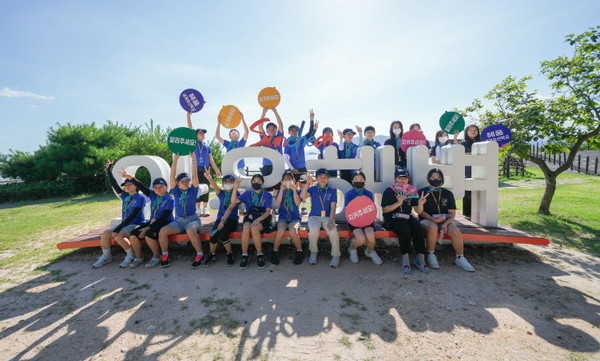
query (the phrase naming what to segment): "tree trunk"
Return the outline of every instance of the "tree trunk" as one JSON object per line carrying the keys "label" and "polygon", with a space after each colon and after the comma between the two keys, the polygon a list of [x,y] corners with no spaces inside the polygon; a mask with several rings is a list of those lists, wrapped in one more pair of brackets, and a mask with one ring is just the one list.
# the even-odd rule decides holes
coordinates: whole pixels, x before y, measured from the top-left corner
{"label": "tree trunk", "polygon": [[552,174],[545,174],[546,187],[540,204],[538,210],[538,214],[550,215],[550,207],[554,194],[556,190],[556,175]]}

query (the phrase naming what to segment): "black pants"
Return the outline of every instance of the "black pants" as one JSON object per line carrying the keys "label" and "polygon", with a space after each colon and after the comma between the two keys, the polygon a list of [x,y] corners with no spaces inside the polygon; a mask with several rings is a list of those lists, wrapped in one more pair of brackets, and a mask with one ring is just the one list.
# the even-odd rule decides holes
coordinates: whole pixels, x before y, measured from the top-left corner
{"label": "black pants", "polygon": [[229,235],[237,230],[238,225],[238,221],[229,219],[225,221],[225,223],[221,230],[216,230],[219,224],[221,220],[219,218],[214,224],[212,229],[217,231],[215,233],[211,233],[210,243],[216,244],[220,241],[222,244],[226,244],[230,242]]}
{"label": "black pants", "polygon": [[205,194],[201,195],[196,198],[196,202],[208,202],[209,198],[210,189],[210,184],[209,180],[205,177],[204,173],[208,171],[210,171],[210,167],[201,166],[197,166],[199,184],[205,184],[209,186],[209,191]]}
{"label": "black pants", "polygon": [[425,241],[425,231],[418,220],[412,217],[408,219],[392,218],[390,222],[385,225],[385,228],[394,232],[398,237],[401,255],[407,254],[410,248],[411,238],[415,249],[416,253],[426,254]]}
{"label": "black pants", "polygon": [[307,173],[307,168],[305,167],[301,167],[303,168],[297,168],[297,169],[299,172],[300,173],[294,174],[295,181],[304,184],[306,183]]}
{"label": "black pants", "polygon": [[470,191],[465,191],[465,194],[463,200],[463,216],[470,217],[471,215],[471,208],[472,196],[472,192]]}
{"label": "black pants", "polygon": [[351,183],[351,178],[355,171],[353,170],[340,170],[340,178],[345,180],[350,183]]}

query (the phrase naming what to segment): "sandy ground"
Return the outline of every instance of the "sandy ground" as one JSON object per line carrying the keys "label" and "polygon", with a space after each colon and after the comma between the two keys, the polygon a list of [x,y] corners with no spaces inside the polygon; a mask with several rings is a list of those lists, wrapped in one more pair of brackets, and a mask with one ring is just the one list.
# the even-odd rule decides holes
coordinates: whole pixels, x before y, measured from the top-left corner
{"label": "sandy ground", "polygon": [[402,358],[427,360],[600,360],[600,266],[597,257],[571,250],[551,247],[523,246],[509,247],[467,246],[466,255],[478,271],[470,274],[452,265],[453,254],[450,246],[444,246],[438,254],[442,268],[429,274],[403,275],[397,258],[398,250],[391,247],[380,248],[386,263],[377,267],[364,257],[359,264],[350,264],[345,251],[340,269],[330,269],[324,251],[318,264],[293,266],[286,246],[281,265],[258,270],[254,258],[249,269],[227,268],[221,248],[218,263],[211,268],[189,269],[192,252],[185,248],[175,251],[172,266],[167,269],[119,269],[117,263],[123,258],[120,250],[113,248],[114,262],[99,270],[90,269],[99,250],[82,250],[72,253],[50,267],[52,273],[29,280],[0,294],[0,360],[397,360]]}

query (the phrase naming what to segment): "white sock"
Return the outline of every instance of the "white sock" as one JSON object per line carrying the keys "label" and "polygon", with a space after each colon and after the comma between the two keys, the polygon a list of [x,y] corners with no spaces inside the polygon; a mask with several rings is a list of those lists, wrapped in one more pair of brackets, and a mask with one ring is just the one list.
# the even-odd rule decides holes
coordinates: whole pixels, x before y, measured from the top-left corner
{"label": "white sock", "polygon": [[464,254],[456,254],[456,258],[459,258],[464,257]]}
{"label": "white sock", "polygon": [[408,253],[402,255],[402,264],[405,265],[409,265],[410,263],[409,257]]}
{"label": "white sock", "polygon": [[197,256],[203,256],[203,252],[197,252]]}
{"label": "white sock", "polygon": [[110,248],[108,249],[102,249],[103,256],[106,258],[111,258],[111,253]]}
{"label": "white sock", "polygon": [[128,248],[130,249],[126,249],[125,251],[128,257],[129,256],[134,257],[134,253],[132,248]]}

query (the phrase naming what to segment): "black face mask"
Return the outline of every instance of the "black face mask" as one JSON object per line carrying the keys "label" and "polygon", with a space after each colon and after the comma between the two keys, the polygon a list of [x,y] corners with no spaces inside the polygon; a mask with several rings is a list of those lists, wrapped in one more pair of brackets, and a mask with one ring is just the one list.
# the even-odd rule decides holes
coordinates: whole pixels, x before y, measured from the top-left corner
{"label": "black face mask", "polygon": [[262,188],[262,184],[258,183],[252,183],[252,188],[255,190],[260,190]]}
{"label": "black face mask", "polygon": [[442,180],[440,179],[431,179],[430,177],[429,182],[429,184],[434,187],[438,187],[442,185]]}
{"label": "black face mask", "polygon": [[365,182],[354,182],[353,185],[355,188],[360,190],[360,189],[364,188]]}

